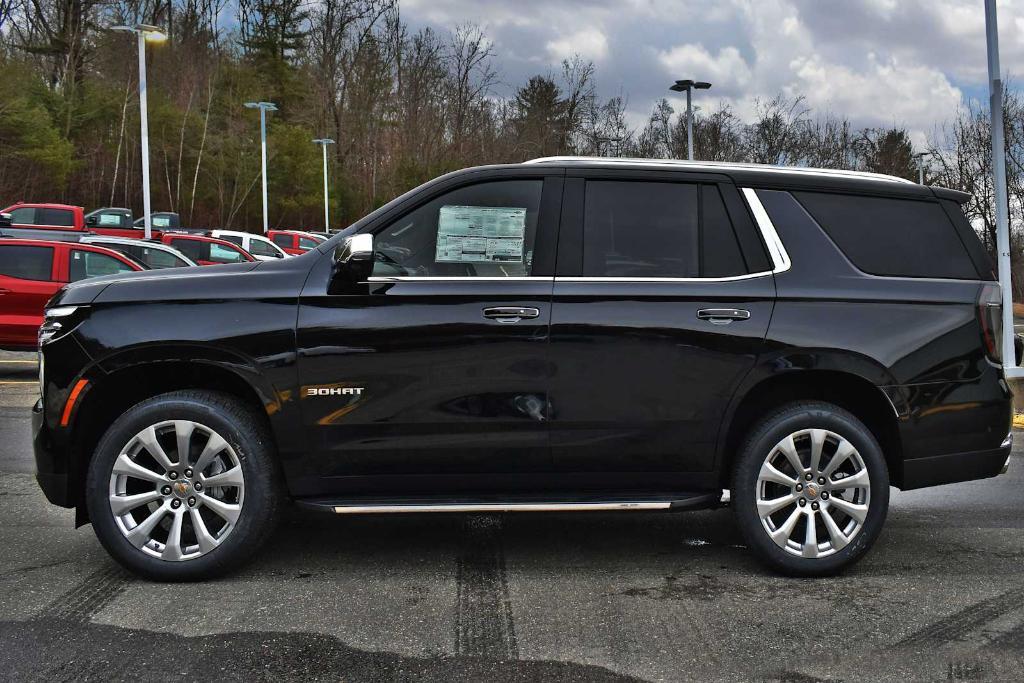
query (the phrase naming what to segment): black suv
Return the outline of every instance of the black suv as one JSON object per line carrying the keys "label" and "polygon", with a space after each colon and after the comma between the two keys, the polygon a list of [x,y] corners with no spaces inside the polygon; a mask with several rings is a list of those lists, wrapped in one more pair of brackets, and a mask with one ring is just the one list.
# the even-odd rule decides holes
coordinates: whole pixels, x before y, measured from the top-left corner
{"label": "black suv", "polygon": [[556,158],[522,164],[469,169],[438,178],[390,202],[304,256],[283,260],[93,279],[68,285],[51,301],[40,334],[42,396],[33,413],[38,479],[50,502],[75,508],[118,562],[154,580],[209,577],[238,565],[268,536],[285,501],[332,513],[602,510],[679,510],[731,504],[747,544],[774,569],[797,575],[832,574],[861,557],[877,538],[887,512],[890,484],[908,489],[998,475],[1011,451],[1011,396],[999,362],[1000,294],[989,259],[960,208],[964,194],[864,173],[702,163]]}

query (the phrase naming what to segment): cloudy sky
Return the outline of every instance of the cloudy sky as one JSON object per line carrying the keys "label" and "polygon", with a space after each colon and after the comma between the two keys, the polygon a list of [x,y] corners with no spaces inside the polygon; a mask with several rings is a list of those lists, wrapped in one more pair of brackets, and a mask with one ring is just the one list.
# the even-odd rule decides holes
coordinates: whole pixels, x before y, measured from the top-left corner
{"label": "cloudy sky", "polygon": [[[905,125],[919,138],[953,113],[965,98],[987,98],[987,86],[983,0],[401,0],[403,19],[413,25],[445,29],[469,21],[483,26],[495,45],[496,65],[507,89],[524,82],[531,74],[555,72],[561,60],[576,54],[595,62],[600,96],[627,95],[632,122],[643,122],[656,99],[669,94],[666,87],[679,77],[713,81],[714,88],[699,99],[730,102],[742,116],[751,112],[755,98],[771,98],[775,93],[804,94],[811,107],[848,116],[858,125]],[[998,5],[1003,72],[1019,83],[1024,74],[1024,0],[1001,0]],[[678,112],[684,100],[672,101]]]}

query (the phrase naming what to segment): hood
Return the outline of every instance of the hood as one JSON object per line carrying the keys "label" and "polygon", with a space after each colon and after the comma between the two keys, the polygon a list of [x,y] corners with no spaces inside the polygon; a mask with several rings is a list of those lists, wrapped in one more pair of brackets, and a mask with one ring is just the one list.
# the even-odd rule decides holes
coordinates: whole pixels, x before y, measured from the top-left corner
{"label": "hood", "polygon": [[207,292],[216,291],[220,283],[226,279],[250,272],[259,266],[261,261],[234,264],[143,270],[91,278],[65,285],[51,300],[50,305],[85,305],[98,301],[134,301],[169,298],[172,294],[180,298],[193,298]]}

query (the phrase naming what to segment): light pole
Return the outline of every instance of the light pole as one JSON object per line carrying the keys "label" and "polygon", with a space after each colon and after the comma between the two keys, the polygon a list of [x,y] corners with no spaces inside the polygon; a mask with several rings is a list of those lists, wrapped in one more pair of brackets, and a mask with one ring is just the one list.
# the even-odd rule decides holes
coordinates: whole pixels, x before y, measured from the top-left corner
{"label": "light pole", "polygon": [[111,27],[111,30],[133,32],[137,35],[138,51],[141,145],[141,155],[144,219],[144,239],[151,239],[152,235],[149,166],[148,120],[145,45],[146,41],[155,42],[163,42],[167,37],[159,27],[142,24],[138,24],[134,26],[120,25]]}
{"label": "light pole", "polygon": [[931,155],[927,152],[920,152],[913,155],[913,157],[917,163],[919,174],[919,184],[924,185],[924,158]]}
{"label": "light pole", "polygon": [[689,79],[677,80],[670,88],[671,91],[678,92],[686,91],[687,111],[686,117],[687,121],[688,158],[691,162],[694,158],[693,149],[692,108],[691,93],[693,89],[705,90],[711,88],[712,84],[708,82],[696,81]]}
{"label": "light pole", "polygon": [[1003,110],[1003,85],[1001,79],[998,40],[996,0],[985,0],[986,33],[990,98],[991,134],[997,238],[998,273],[1002,291],[1002,361],[1007,376],[1017,378],[1022,376],[1015,359],[1013,302],[1008,217],[1008,199],[1006,173]]}
{"label": "light pole", "polygon": [[263,214],[263,235],[267,234],[268,230],[268,200],[267,177],[267,158],[266,135],[266,111],[278,111],[275,103],[259,101],[261,102],[248,102],[244,104],[245,107],[259,109],[260,113],[261,149],[261,166],[262,188]]}
{"label": "light pole", "polygon": [[312,142],[321,146],[323,154],[323,172],[324,194],[325,232],[330,233],[329,225],[328,172],[327,146],[331,144],[335,144],[334,140],[326,138],[312,140]]}

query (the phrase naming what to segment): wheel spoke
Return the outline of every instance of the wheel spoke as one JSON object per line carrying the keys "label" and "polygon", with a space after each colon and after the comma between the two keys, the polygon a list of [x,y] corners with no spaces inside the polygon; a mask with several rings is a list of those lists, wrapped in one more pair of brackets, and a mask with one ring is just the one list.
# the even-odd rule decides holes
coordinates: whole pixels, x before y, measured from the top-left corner
{"label": "wheel spoke", "polygon": [[851,488],[870,488],[870,482],[869,475],[866,469],[863,469],[848,477],[830,481],[830,488],[833,490],[841,490]]}
{"label": "wheel spoke", "polygon": [[869,506],[852,503],[841,498],[834,496],[828,500],[830,505],[837,508],[861,524],[865,521]]}
{"label": "wheel spoke", "polygon": [[778,498],[767,500],[760,500],[757,502],[758,514],[763,518],[773,514],[788,506],[796,503],[797,497],[791,493]]}
{"label": "wheel spoke", "polygon": [[193,508],[189,510],[193,529],[200,549],[201,553],[206,553],[215,548],[220,542],[211,535],[198,509]]}
{"label": "wheel spoke", "polygon": [[243,485],[243,476],[241,466],[236,466],[226,471],[209,477],[201,477],[205,487],[237,487]]}
{"label": "wheel spoke", "polygon": [[160,466],[167,470],[173,469],[174,465],[158,441],[155,428],[150,426],[138,435],[139,440],[147,451]]}
{"label": "wheel spoke", "polygon": [[226,521],[232,524],[236,522],[240,513],[240,505],[226,503],[210,496],[204,495],[200,495],[199,497],[203,504]]}
{"label": "wheel spoke", "polygon": [[810,471],[816,475],[818,473],[823,447],[826,439],[827,431],[819,429],[812,429],[810,434],[811,438]]}
{"label": "wheel spoke", "polygon": [[129,531],[127,538],[136,548],[140,548],[150,540],[150,534],[155,527],[162,519],[169,509],[167,505],[162,505],[152,512],[145,520]]}
{"label": "wheel spoke", "polygon": [[856,452],[851,443],[844,439],[841,439],[836,452],[822,474],[827,478],[831,476],[837,468],[852,456]]}
{"label": "wheel spoke", "polygon": [[796,508],[782,525],[770,534],[774,542],[778,545],[784,547],[789,539],[796,524],[802,514],[800,509]]}
{"label": "wheel spoke", "polygon": [[187,465],[192,434],[195,428],[195,423],[188,421],[178,420],[174,422],[174,427],[176,436],[177,460],[180,465]]}
{"label": "wheel spoke", "polygon": [[173,512],[173,518],[171,527],[161,558],[170,561],[180,561],[182,558],[181,539],[181,535],[184,512],[183,508]]}
{"label": "wheel spoke", "polygon": [[780,441],[776,448],[785,456],[797,475],[800,475],[804,470],[803,464],[800,460],[792,434]]}
{"label": "wheel spoke", "polygon": [[158,490],[131,495],[110,495],[109,500],[111,509],[115,516],[121,516],[134,509],[141,506],[160,499],[162,495]]}
{"label": "wheel spoke", "polygon": [[836,551],[840,550],[848,544],[849,540],[836,523],[829,512],[827,510],[823,510],[821,515],[830,538],[832,546]]}
{"label": "wheel spoke", "polygon": [[806,525],[805,538],[802,550],[802,556],[806,558],[814,558],[818,556],[817,528],[816,523],[817,512],[812,509],[807,511],[806,518]]}
{"label": "wheel spoke", "polygon": [[795,486],[798,480],[787,475],[776,468],[769,462],[766,461],[762,466],[758,476],[759,481],[771,482],[790,487]]}
{"label": "wheel spoke", "polygon": [[208,441],[202,452],[198,458],[194,466],[195,472],[202,473],[211,462],[216,455],[228,447],[227,442],[215,433],[211,433]]}
{"label": "wheel spoke", "polygon": [[123,475],[155,483],[161,483],[167,481],[164,476],[155,472],[136,463],[129,458],[127,454],[122,453],[115,462],[112,472],[116,475]]}

